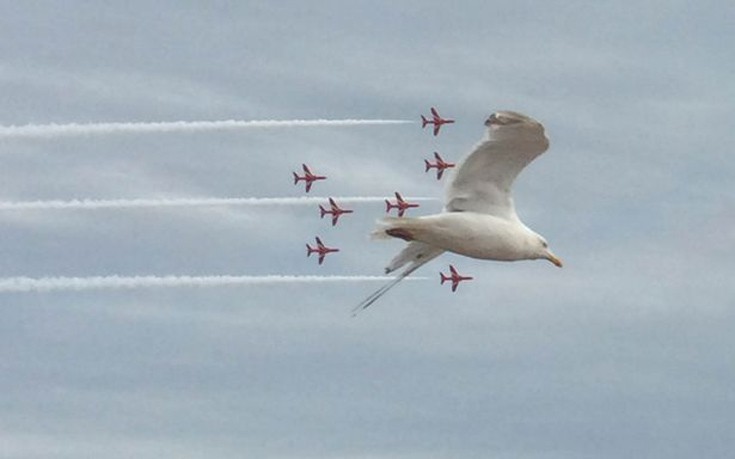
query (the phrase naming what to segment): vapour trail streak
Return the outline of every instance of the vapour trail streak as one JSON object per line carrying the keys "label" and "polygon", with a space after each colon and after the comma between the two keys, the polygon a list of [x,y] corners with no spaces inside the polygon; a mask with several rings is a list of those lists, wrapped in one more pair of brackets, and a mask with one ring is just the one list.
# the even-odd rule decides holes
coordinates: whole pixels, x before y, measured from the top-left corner
{"label": "vapour trail streak", "polygon": [[168,132],[192,132],[234,130],[256,128],[349,126],[407,124],[413,122],[406,120],[382,119],[344,119],[340,120],[314,119],[312,120],[250,120],[192,121],[156,122],[120,122],[98,123],[44,124],[31,124],[19,126],[0,126],[0,139],[25,138],[51,138],[65,136],[74,136],[96,134]]}
{"label": "vapour trail streak", "polygon": [[[166,287],[206,287],[295,283],[328,283],[385,281],[393,279],[387,276],[305,276],[282,275],[248,276],[220,275],[212,276],[105,276],[83,277],[42,277],[38,278],[22,277],[0,278],[0,293],[15,293],[61,291],[72,291],[116,289],[157,288]],[[426,277],[414,277],[409,280],[426,280]]]}
{"label": "vapour trail streak", "polygon": [[[327,203],[328,197],[277,197],[271,198],[242,197],[238,198],[173,198],[151,199],[85,199],[0,202],[0,211],[81,209],[88,210],[101,209],[132,208],[171,207],[204,206],[292,206],[322,204]],[[389,197],[366,197],[334,197],[338,203],[367,203],[382,202]],[[427,197],[409,197],[408,200],[417,201],[430,201],[436,199]]]}

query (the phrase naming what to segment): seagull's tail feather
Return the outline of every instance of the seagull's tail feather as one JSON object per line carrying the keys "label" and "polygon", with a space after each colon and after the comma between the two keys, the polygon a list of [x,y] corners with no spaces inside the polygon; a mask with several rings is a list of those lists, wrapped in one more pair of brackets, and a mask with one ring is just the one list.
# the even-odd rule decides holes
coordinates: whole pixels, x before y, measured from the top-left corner
{"label": "seagull's tail feather", "polygon": [[392,217],[385,217],[376,221],[376,226],[374,230],[370,233],[371,238],[376,240],[381,239],[390,239],[391,237],[386,231],[393,228],[404,220],[406,218]]}
{"label": "seagull's tail feather", "polygon": [[400,217],[385,217],[378,220],[375,230],[370,234],[373,239],[386,239],[391,237],[403,239],[408,242],[412,241],[418,237],[425,227],[425,223],[422,218]]}
{"label": "seagull's tail feather", "polygon": [[354,316],[371,305],[406,277],[425,264],[443,253],[443,250],[421,242],[413,241],[408,244],[391,262],[386,269],[387,274],[409,263],[408,267],[389,282],[374,292],[354,308],[352,312]]}

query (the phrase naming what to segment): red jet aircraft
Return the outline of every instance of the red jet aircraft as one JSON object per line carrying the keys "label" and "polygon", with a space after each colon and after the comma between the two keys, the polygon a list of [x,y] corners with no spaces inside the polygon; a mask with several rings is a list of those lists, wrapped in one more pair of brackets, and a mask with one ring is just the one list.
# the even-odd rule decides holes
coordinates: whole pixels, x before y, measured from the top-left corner
{"label": "red jet aircraft", "polygon": [[353,213],[353,210],[345,209],[340,208],[334,200],[330,196],[329,202],[331,209],[326,209],[321,205],[319,205],[321,218],[324,218],[325,215],[330,214],[332,215],[332,226],[335,226],[337,223],[339,218],[342,214]]}
{"label": "red jet aircraft", "polygon": [[441,280],[441,284],[444,284],[445,281],[451,281],[452,285],[452,292],[455,292],[460,282],[463,281],[472,280],[474,277],[466,276],[462,276],[458,273],[453,265],[449,265],[450,270],[450,274],[446,275],[440,272]]}
{"label": "red jet aircraft", "polygon": [[425,128],[429,123],[434,125],[433,131],[433,135],[437,136],[442,125],[447,124],[451,124],[456,121],[452,119],[445,119],[440,116],[435,108],[431,107],[432,120],[430,120],[425,117],[421,114],[422,124],[422,128]]}
{"label": "red jet aircraft", "polygon": [[427,172],[433,168],[437,169],[437,173],[436,177],[438,181],[441,179],[445,169],[450,168],[454,168],[456,164],[452,163],[448,163],[443,160],[437,152],[434,152],[434,156],[436,160],[436,163],[432,163],[426,159],[424,160],[425,164],[425,172]]}
{"label": "red jet aircraft", "polygon": [[324,245],[319,237],[315,237],[316,243],[316,247],[311,247],[308,243],[306,244],[307,250],[307,257],[314,253],[318,253],[318,264],[322,264],[326,255],[333,252],[339,252],[339,248],[330,248]]}
{"label": "red jet aircraft", "polygon": [[314,175],[310,170],[306,164],[302,164],[304,176],[300,176],[295,172],[293,172],[295,186],[300,181],[305,181],[305,190],[308,194],[314,181],[327,179],[327,176],[322,176]]}
{"label": "red jet aircraft", "polygon": [[416,203],[411,203],[404,200],[402,196],[397,192],[395,192],[396,201],[397,202],[393,203],[388,200],[385,200],[386,204],[386,213],[390,213],[390,210],[394,208],[398,209],[398,217],[403,217],[405,211],[409,208],[416,208],[420,205]]}

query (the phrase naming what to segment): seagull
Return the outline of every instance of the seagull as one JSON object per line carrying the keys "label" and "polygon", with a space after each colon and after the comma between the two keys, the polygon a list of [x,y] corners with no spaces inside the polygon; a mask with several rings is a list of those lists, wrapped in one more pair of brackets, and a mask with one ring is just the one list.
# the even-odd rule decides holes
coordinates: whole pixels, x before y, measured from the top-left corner
{"label": "seagull", "polygon": [[562,268],[562,261],[553,254],[544,238],[526,226],[517,215],[511,194],[511,187],[518,174],[530,163],[548,149],[549,142],[542,124],[530,117],[514,111],[496,111],[484,123],[487,128],[485,136],[459,164],[446,190],[445,205],[441,213],[413,218],[383,218],[372,234],[377,239],[398,238],[409,242],[385,269],[386,275],[406,266],[395,278],[366,298],[353,311],[354,315],[367,308],[393,287],[420,267],[447,251],[478,259],[506,261],[545,259]]}

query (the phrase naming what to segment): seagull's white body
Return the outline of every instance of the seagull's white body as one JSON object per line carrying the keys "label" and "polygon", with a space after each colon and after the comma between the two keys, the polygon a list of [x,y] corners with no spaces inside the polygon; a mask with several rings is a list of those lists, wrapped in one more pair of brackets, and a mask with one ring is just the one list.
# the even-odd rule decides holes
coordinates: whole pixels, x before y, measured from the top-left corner
{"label": "seagull's white body", "polygon": [[388,225],[388,229],[399,228],[410,234],[410,240],[419,242],[444,251],[448,251],[473,258],[494,260],[511,261],[527,259],[532,255],[538,235],[527,228],[518,220],[513,221],[475,212],[448,212],[427,216],[407,219],[391,218],[382,220],[381,225]]}
{"label": "seagull's white body", "polygon": [[408,265],[394,280],[372,294],[357,307],[355,313],[367,307],[404,278],[424,264],[447,251],[474,258],[505,261],[545,258],[560,267],[562,262],[549,250],[545,239],[523,224],[516,213],[511,194],[512,183],[523,168],[548,148],[549,142],[541,123],[517,112],[502,111],[492,114],[486,121],[487,135],[458,166],[446,192],[446,203],[443,213],[415,218],[388,218],[381,220],[373,235],[377,237],[397,237],[410,242],[386,267],[386,274]]}

